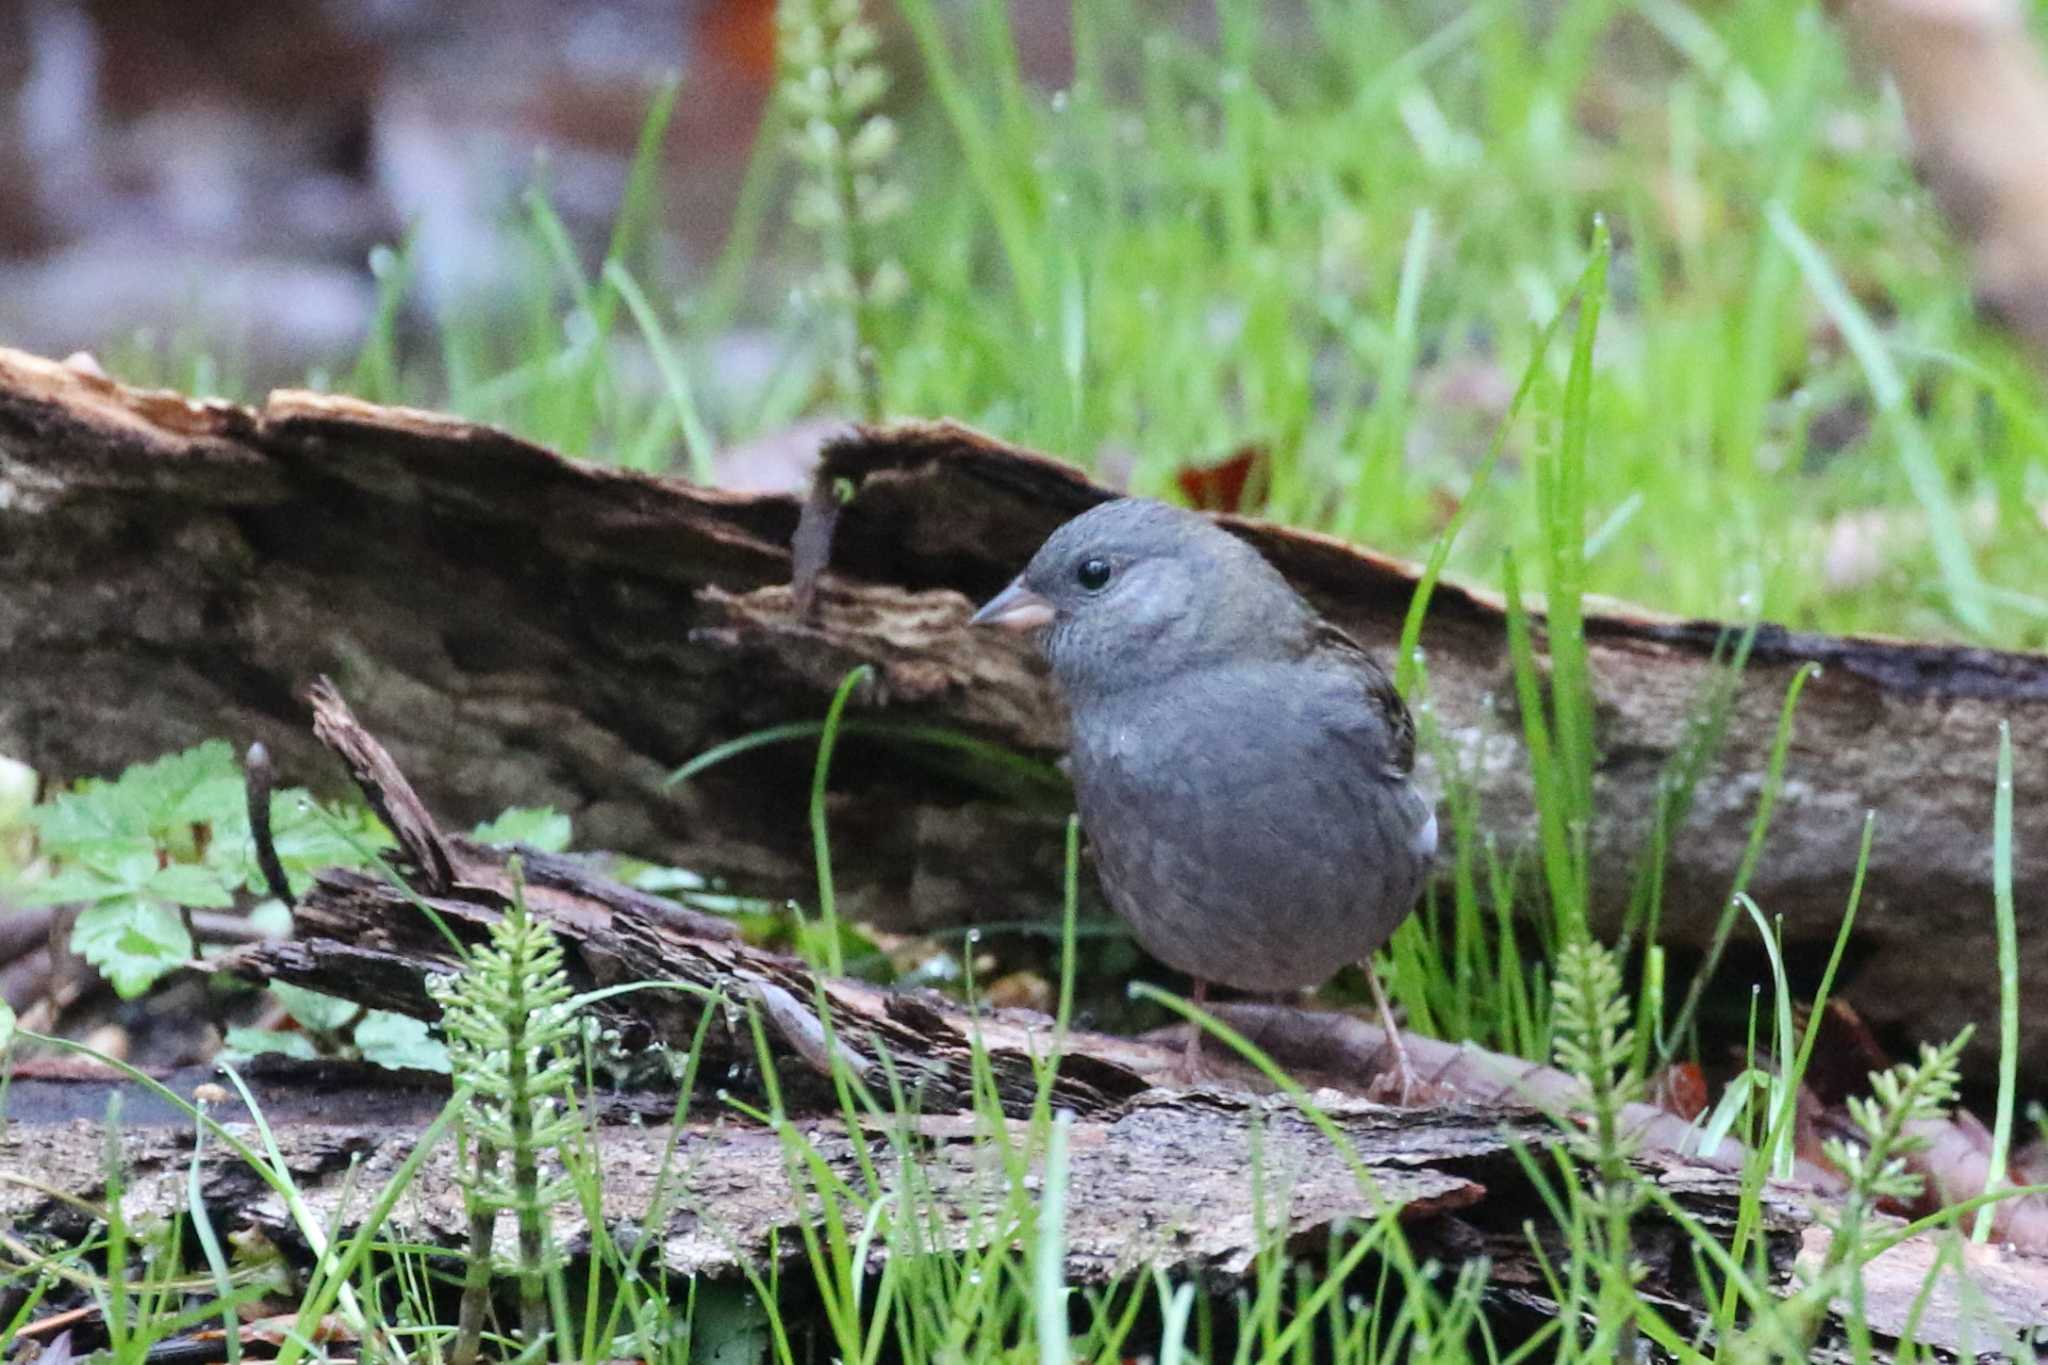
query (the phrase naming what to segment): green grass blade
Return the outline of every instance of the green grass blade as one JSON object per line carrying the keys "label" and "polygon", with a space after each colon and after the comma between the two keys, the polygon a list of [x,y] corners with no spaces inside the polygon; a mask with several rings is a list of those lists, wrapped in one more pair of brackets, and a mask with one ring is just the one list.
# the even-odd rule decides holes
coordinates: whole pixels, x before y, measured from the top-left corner
{"label": "green grass blade", "polygon": [[1982,636],[1993,627],[1985,601],[1985,589],[1962,526],[1961,519],[1922,424],[1914,412],[1910,392],[1873,320],[1850,292],[1817,244],[1801,229],[1782,202],[1766,205],[1766,218],[1773,232],[1793,256],[1811,289],[1838,326],[1862,368],[1876,404],[1893,437],[1901,470],[1926,519],[1948,606],[1962,624]]}
{"label": "green grass blade", "polygon": [[[2020,976],[2013,880],[2013,756],[2010,723],[2001,720],[1994,806],[1993,874],[2000,985],[2000,1027],[1999,1082],[1985,1190],[1994,1191],[2005,1184],[2012,1135],[2020,1049]],[[1993,1211],[1989,1206],[1979,1215],[1972,1232],[1972,1240],[1981,1244],[1990,1238]]]}

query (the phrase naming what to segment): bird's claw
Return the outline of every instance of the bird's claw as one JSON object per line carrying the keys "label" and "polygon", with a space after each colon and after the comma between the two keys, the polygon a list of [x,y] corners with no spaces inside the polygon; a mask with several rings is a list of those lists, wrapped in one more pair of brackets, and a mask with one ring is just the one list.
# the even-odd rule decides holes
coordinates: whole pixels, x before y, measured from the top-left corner
{"label": "bird's claw", "polygon": [[1423,1108],[1447,1104],[1456,1098],[1456,1092],[1450,1087],[1422,1077],[1408,1062],[1404,1049],[1397,1050],[1394,1064],[1380,1069],[1366,1088],[1366,1097],[1374,1102],[1398,1108]]}

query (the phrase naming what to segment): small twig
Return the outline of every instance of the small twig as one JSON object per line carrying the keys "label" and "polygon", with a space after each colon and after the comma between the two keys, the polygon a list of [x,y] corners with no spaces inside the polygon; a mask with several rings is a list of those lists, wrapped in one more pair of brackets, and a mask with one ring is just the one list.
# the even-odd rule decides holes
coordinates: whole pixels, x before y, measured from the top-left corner
{"label": "small twig", "polygon": [[426,895],[444,894],[456,883],[446,839],[412,786],[382,744],[363,729],[332,683],[322,676],[309,686],[306,694],[314,712],[315,736],[347,764],[359,788],[399,843],[407,862],[421,873],[422,883],[415,889]]}
{"label": "small twig", "polygon": [[261,928],[242,915],[216,911],[192,910],[189,917],[189,928],[197,944],[236,945],[269,941],[288,936]]}
{"label": "small twig", "polygon": [[245,760],[245,788],[248,818],[259,866],[272,896],[290,906],[294,898],[285,872],[275,849],[270,818],[271,798],[276,786],[276,774],[266,746],[259,741],[249,745]]}
{"label": "small twig", "polygon": [[799,519],[792,541],[792,601],[797,619],[807,623],[815,620],[819,582],[829,563],[834,532],[843,504],[839,491],[841,480],[829,474],[821,467],[813,476],[809,490],[800,508]]}
{"label": "small twig", "polygon": [[781,1037],[802,1060],[819,1074],[828,1077],[834,1073],[834,1056],[856,1077],[867,1077],[872,1064],[840,1037],[830,1036],[813,1010],[802,1003],[786,989],[763,978],[753,977],[746,981],[749,990]]}

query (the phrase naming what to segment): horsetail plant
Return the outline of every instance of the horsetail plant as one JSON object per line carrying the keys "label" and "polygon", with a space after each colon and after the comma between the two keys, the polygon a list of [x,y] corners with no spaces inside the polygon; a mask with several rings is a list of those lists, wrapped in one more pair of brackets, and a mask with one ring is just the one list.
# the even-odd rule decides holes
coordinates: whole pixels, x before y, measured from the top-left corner
{"label": "horsetail plant", "polygon": [[511,1210],[517,1222],[521,1330],[530,1353],[547,1332],[546,1276],[556,1267],[548,1232],[548,1210],[571,1192],[567,1178],[541,1176],[543,1161],[581,1130],[573,1094],[576,1066],[570,1045],[579,1032],[557,938],[527,908],[520,862],[515,858],[509,865],[513,890],[508,908],[493,927],[488,944],[472,952],[461,974],[432,978],[429,986],[442,1008],[455,1082],[469,1097],[461,1131],[467,1173],[463,1183],[471,1230],[468,1268],[453,1360],[464,1365],[477,1360],[491,1277],[494,1222],[500,1213]]}
{"label": "horsetail plant", "polygon": [[1588,1129],[1572,1133],[1571,1148],[1591,1169],[1594,1183],[1589,1200],[1573,1202],[1588,1218],[1587,1239],[1600,1250],[1600,1332],[1614,1334],[1615,1359],[1632,1355],[1635,1287],[1641,1271],[1632,1258],[1631,1223],[1644,1197],[1630,1162],[1637,1143],[1624,1122],[1624,1108],[1642,1092],[1633,1031],[1628,1025],[1632,1010],[1614,953],[1589,938],[1565,944],[1557,961],[1554,989],[1554,1053],[1558,1066],[1576,1076],[1587,1089]]}
{"label": "horsetail plant", "polygon": [[[1820,1218],[1831,1236],[1819,1269],[1792,1304],[1793,1320],[1810,1346],[1832,1302],[1846,1295],[1850,1310],[1841,1316],[1850,1333],[1866,1335],[1863,1266],[1883,1248],[1868,1243],[1869,1222],[1885,1202],[1913,1203],[1923,1194],[1924,1177],[1911,1168],[1911,1158],[1929,1148],[1930,1139],[1918,1126],[1945,1118],[1958,1097],[1961,1076],[1957,1062],[1973,1031],[1969,1026],[1940,1048],[1922,1043],[1918,1060],[1870,1074],[1870,1095],[1849,1097],[1847,1107],[1855,1136],[1827,1138],[1822,1154],[1842,1174],[1848,1189]],[[1857,1344],[1867,1356],[1868,1341]]]}
{"label": "horsetail plant", "polygon": [[907,283],[901,266],[883,250],[876,229],[903,211],[908,197],[889,169],[900,136],[893,120],[876,110],[890,83],[886,70],[873,60],[878,41],[874,29],[862,19],[860,0],[781,0],[777,16],[781,98],[791,117],[790,147],[806,172],[791,209],[796,223],[817,233],[827,258],[814,283],[814,292],[833,316],[842,346],[835,365],[839,384],[868,422],[883,416],[877,324],[880,312],[902,295]]}

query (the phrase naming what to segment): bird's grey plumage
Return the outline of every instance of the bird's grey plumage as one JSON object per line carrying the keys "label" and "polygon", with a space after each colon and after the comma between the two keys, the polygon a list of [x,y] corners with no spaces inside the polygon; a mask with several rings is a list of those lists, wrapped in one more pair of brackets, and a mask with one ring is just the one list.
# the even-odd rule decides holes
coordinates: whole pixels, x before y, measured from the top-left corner
{"label": "bird's grey plumage", "polygon": [[1321,618],[1255,549],[1196,514],[1148,500],[1124,499],[1101,505],[1056,530],[1013,586],[976,619],[1050,619],[1042,644],[1072,718],[1071,776],[1108,897],[1151,954],[1194,977],[1250,990],[1277,991],[1313,985],[1380,948],[1413,907],[1435,851],[1435,816],[1413,786],[1414,728],[1387,675],[1356,643]]}

